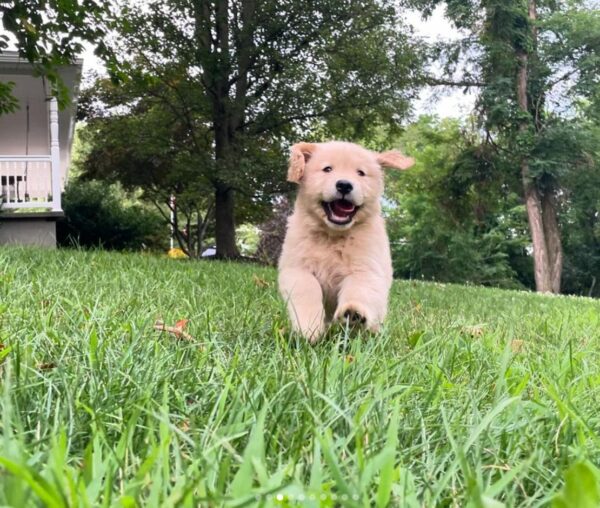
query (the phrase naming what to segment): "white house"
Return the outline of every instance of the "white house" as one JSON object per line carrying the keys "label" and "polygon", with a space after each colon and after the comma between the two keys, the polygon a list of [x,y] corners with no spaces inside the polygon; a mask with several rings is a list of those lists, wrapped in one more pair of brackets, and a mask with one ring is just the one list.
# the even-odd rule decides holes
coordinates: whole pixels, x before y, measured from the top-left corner
{"label": "white house", "polygon": [[82,64],[81,60],[60,69],[59,73],[70,92],[71,105],[58,112],[57,101],[50,96],[50,86],[44,78],[34,75],[34,69],[28,61],[20,58],[16,52],[6,51],[0,54],[0,82],[14,82],[13,95],[19,100],[19,110],[10,114],[0,115],[0,201],[2,201],[0,217],[0,244],[7,243],[34,244],[54,246],[56,242],[56,220],[62,217],[61,194],[67,179],[75,121],[75,115]]}

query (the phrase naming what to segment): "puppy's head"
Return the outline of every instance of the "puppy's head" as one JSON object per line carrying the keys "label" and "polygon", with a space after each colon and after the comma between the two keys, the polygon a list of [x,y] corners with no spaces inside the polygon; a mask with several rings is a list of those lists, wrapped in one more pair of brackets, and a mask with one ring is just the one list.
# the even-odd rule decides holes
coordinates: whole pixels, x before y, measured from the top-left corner
{"label": "puppy's head", "polygon": [[414,159],[407,157],[396,151],[376,153],[355,144],[344,142],[330,142],[326,143],[298,143],[292,147],[287,180],[299,184],[298,203],[306,212],[318,218],[331,230],[343,231],[379,212],[379,201],[383,191],[383,167],[407,169],[414,164]]}

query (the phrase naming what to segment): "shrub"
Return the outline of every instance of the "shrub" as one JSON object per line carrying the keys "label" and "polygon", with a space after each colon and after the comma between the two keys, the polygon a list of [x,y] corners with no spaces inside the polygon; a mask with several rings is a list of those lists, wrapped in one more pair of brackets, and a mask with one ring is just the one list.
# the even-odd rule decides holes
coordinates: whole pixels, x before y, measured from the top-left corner
{"label": "shrub", "polygon": [[57,224],[57,241],[60,246],[100,247],[112,250],[136,250],[144,248],[165,249],[169,234],[168,229],[160,215],[137,204],[127,204],[126,197],[118,187],[97,181],[75,181],[69,184],[63,195],[63,208],[66,218]]}

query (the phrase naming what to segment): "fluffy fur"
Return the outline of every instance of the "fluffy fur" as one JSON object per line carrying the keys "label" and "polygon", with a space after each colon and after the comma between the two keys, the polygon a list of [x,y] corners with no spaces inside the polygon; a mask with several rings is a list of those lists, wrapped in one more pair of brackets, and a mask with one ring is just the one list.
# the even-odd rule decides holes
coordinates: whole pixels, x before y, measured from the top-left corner
{"label": "fluffy fur", "polygon": [[[388,295],[392,280],[392,267],[388,240],[381,212],[380,200],[383,190],[383,166],[407,170],[415,161],[396,151],[376,153],[351,143],[341,142],[323,143],[298,143],[292,147],[287,180],[300,184],[293,214],[289,218],[287,232],[279,262],[279,289],[287,304],[293,328],[313,343],[317,341],[330,321],[349,319],[353,323],[361,324],[368,330],[377,331],[386,316]],[[347,183],[353,190],[348,191]]]}

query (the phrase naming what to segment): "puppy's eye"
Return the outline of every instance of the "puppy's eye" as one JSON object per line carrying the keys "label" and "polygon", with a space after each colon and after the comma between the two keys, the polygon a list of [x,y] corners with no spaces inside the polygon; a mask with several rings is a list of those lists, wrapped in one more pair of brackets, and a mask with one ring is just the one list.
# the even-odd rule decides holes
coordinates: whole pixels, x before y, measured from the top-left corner
{"label": "puppy's eye", "polygon": [[323,172],[324,172],[328,173],[332,171],[333,168],[331,166],[327,166],[323,168]]}
{"label": "puppy's eye", "polygon": [[357,170],[358,175],[362,177],[366,176],[366,173],[362,170],[358,169],[360,170]]}

